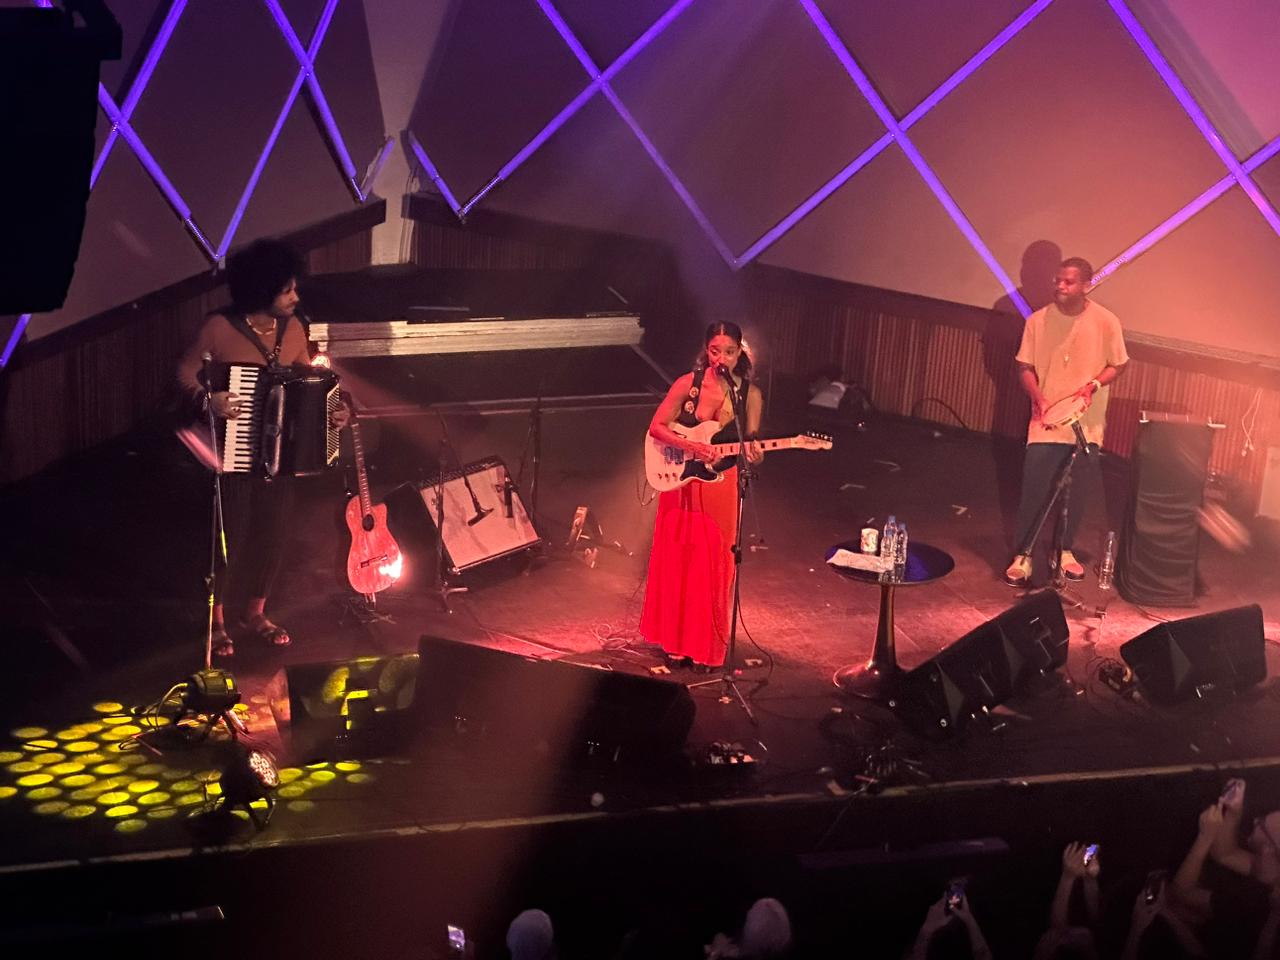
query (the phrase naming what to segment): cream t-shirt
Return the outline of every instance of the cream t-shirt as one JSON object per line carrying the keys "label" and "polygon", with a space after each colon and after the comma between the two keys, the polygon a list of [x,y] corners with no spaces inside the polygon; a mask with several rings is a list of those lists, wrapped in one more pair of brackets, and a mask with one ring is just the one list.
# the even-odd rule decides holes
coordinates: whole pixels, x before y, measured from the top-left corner
{"label": "cream t-shirt", "polygon": [[[1034,366],[1041,390],[1049,404],[1070,396],[1094,378],[1107,366],[1118,367],[1129,361],[1119,320],[1113,313],[1091,300],[1086,300],[1085,310],[1074,317],[1064,315],[1054,303],[1035,312],[1027,319],[1016,361]],[[1095,392],[1090,405],[1079,422],[1087,442],[1102,444],[1110,387],[1105,386]],[[1027,442],[1073,443],[1075,438],[1070,426],[1048,427],[1033,417],[1028,429]]]}

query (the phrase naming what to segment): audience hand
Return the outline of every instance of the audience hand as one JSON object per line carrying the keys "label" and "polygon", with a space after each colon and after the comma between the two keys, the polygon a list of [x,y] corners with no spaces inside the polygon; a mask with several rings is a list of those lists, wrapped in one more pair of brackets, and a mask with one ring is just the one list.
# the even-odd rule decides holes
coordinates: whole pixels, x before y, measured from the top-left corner
{"label": "audience hand", "polygon": [[1147,891],[1145,887],[1139,891],[1134,903],[1132,914],[1132,930],[1135,935],[1146,929],[1163,910],[1165,906],[1165,894],[1166,884],[1161,883],[1155,900],[1148,904],[1146,898]]}
{"label": "audience hand", "polygon": [[1224,787],[1220,802],[1224,813],[1242,811],[1246,786],[1245,781],[1239,778],[1230,778]]}
{"label": "audience hand", "polygon": [[1223,809],[1219,802],[1215,802],[1201,812],[1199,819],[1199,836],[1206,838],[1211,838],[1217,834],[1223,824]]}

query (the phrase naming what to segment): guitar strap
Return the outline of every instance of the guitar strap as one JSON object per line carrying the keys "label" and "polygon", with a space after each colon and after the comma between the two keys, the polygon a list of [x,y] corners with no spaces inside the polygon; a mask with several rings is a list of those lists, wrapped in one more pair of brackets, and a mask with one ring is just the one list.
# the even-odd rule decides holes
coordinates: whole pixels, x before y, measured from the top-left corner
{"label": "guitar strap", "polygon": [[696,416],[697,399],[701,392],[702,385],[707,369],[704,365],[700,364],[693,369],[693,378],[686,399],[682,403],[675,421],[685,427],[696,427],[699,422]]}

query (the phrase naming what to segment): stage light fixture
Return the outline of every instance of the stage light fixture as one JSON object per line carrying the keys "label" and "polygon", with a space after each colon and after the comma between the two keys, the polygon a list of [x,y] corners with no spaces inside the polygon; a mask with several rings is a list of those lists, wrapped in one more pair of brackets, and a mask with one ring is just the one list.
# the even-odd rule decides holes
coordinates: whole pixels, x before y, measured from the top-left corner
{"label": "stage light fixture", "polygon": [[[274,756],[266,749],[234,740],[230,746],[230,758],[222,770],[219,780],[222,798],[216,811],[227,813],[241,806],[259,831],[268,825],[275,806],[274,791],[281,785],[279,766]],[[260,819],[254,803],[261,800],[266,802],[266,814]]]}

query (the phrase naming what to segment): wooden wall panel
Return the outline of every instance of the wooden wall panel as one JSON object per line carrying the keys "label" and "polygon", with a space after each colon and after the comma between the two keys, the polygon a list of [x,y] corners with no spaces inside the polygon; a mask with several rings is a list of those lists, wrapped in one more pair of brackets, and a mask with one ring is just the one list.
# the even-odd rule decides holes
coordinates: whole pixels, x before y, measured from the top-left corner
{"label": "wooden wall panel", "polygon": [[[159,416],[170,395],[174,363],[209,310],[226,303],[225,287],[197,278],[143,299],[129,309],[90,319],[33,344],[23,345],[0,385],[0,483],[25,478],[62,459],[119,436]],[[333,229],[354,229],[354,233],[336,236],[321,225],[292,240],[303,250],[309,240],[320,245],[307,249],[308,265],[313,273],[360,269],[369,265],[371,247],[370,218],[381,219],[381,209],[338,220]]]}

